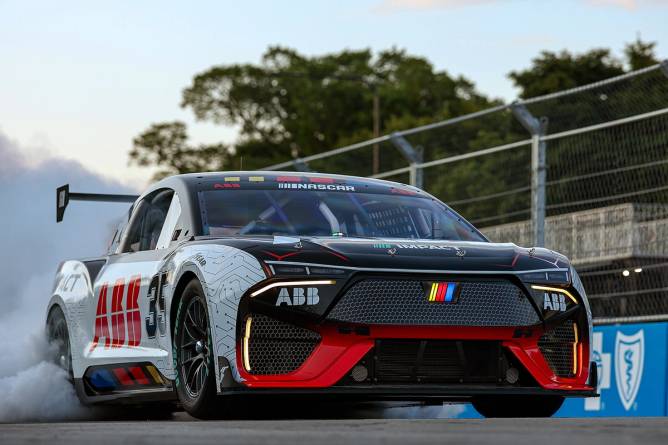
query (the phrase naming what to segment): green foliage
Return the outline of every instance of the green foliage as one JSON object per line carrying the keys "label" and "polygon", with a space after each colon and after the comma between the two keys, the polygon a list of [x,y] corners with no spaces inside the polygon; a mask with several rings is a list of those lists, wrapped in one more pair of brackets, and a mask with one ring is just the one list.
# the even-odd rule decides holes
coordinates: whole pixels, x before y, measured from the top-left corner
{"label": "green foliage", "polygon": [[129,153],[131,161],[141,166],[155,166],[161,168],[155,176],[156,179],[173,174],[223,169],[229,156],[229,150],[222,144],[193,146],[188,144],[188,137],[185,124],[180,121],[154,124],[133,140],[133,148]]}
{"label": "green foliage", "polygon": [[[196,75],[183,93],[181,105],[192,111],[198,120],[236,126],[240,129],[238,139],[232,148],[221,144],[195,146],[189,142],[185,125],[180,122],[155,123],[135,139],[131,159],[135,164],[160,166],[159,176],[175,173],[214,170],[254,169],[373,138],[373,98],[379,97],[381,133],[385,134],[482,110],[501,103],[479,93],[471,81],[435,69],[427,59],[393,48],[374,55],[370,50],[349,50],[317,56],[306,56],[291,49],[277,46],[267,49],[259,64],[239,64],[215,66]],[[511,190],[526,191],[454,206],[466,216],[483,217],[507,213],[518,215],[529,206],[528,196],[530,153],[528,147],[425,170],[426,189],[447,202]],[[534,97],[592,83],[657,63],[653,44],[638,40],[626,46],[623,60],[615,58],[608,49],[594,49],[581,54],[543,52],[533,60],[529,68],[508,73],[523,98]],[[423,149],[427,161],[526,139],[529,135],[508,110],[434,130],[407,136],[412,145]],[[603,108],[613,119],[615,110],[640,110],[632,107],[649,106],[658,98],[640,96],[641,86],[629,93],[598,94],[528,107],[535,116],[550,116],[549,131],[560,131],[559,125],[577,126],[590,125]],[[371,146],[340,156],[310,163],[313,170],[360,175],[371,175]],[[407,162],[390,143],[383,143],[381,148],[381,171],[405,167]],[[554,172],[586,173],[586,165],[567,165],[565,158],[551,157],[549,169]],[[573,186],[566,185],[549,193],[574,194]],[[620,158],[606,153],[607,159]],[[600,106],[606,100],[607,108]]]}

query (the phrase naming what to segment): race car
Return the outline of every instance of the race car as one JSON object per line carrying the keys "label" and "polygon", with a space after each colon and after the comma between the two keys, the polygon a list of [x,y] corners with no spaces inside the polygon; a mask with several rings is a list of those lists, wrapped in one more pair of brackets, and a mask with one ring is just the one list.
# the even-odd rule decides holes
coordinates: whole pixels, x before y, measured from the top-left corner
{"label": "race car", "polygon": [[258,395],[275,400],[293,397],[317,397],[318,403],[334,400],[370,401],[469,402],[485,417],[552,416],[567,397],[596,397],[596,365],[591,360],[591,314],[582,281],[565,256],[546,249],[494,243],[448,206],[419,188],[388,181],[329,174],[261,171],[188,174],[169,177],[149,187],[141,196],[71,193],[67,185],[57,189],[57,220],[61,222],[70,200],[132,202],[131,208],[118,227],[104,256],[61,263],[47,310],[46,327],[49,339],[57,345],[57,362],[68,371],[79,397],[85,404],[178,405],[197,418],[228,417],[259,402]]}

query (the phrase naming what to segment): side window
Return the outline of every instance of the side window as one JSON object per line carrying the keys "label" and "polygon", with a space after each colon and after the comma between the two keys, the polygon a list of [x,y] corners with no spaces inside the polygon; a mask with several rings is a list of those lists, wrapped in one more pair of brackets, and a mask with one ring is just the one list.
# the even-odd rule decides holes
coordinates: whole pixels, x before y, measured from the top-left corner
{"label": "side window", "polygon": [[173,190],[159,190],[147,196],[139,202],[132,216],[122,244],[121,252],[135,252],[155,249],[157,245],[166,218],[173,194]]}

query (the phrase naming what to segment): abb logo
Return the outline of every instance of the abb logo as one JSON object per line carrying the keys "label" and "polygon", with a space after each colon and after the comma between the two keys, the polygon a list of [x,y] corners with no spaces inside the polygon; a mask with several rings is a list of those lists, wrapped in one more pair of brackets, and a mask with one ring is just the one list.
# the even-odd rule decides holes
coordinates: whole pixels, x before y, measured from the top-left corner
{"label": "abb logo", "polygon": [[[138,300],[141,283],[141,277],[137,275],[130,278],[126,287],[124,278],[119,278],[112,287],[111,306],[108,305],[108,282],[100,285],[95,319],[94,338],[90,348],[91,353],[104,339],[104,348],[118,348],[126,345],[132,347],[139,346],[141,339],[141,319]],[[125,298],[125,306],[122,304]]]}

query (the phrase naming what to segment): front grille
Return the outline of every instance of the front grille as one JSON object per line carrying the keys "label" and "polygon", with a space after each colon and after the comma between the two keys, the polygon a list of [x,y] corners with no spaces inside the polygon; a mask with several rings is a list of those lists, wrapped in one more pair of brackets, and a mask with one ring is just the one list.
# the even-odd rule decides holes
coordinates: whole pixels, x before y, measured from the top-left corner
{"label": "front grille", "polygon": [[576,341],[575,327],[575,323],[570,320],[542,335],[538,343],[539,348],[555,375],[561,377],[574,377],[573,369],[574,359],[574,345]]}
{"label": "front grille", "polygon": [[[377,340],[373,351],[358,364],[369,369],[367,383],[382,384],[403,384],[420,383],[424,384],[451,383],[497,383],[500,376],[504,374],[507,367],[499,342],[483,341],[423,340],[393,339]],[[353,381],[352,377],[340,384],[362,383]]]}
{"label": "front grille", "polygon": [[434,303],[428,301],[422,281],[400,280],[366,279],[355,284],[349,289],[328,315],[328,319],[345,322],[369,324],[413,325],[494,326],[526,326],[539,323],[539,319],[533,307],[519,287],[507,281],[460,282],[461,289],[457,303]]}
{"label": "front grille", "polygon": [[249,373],[256,375],[286,374],[297,370],[311,354],[320,341],[320,335],[315,332],[259,314],[249,316],[252,319],[248,346],[248,356],[250,368]]}

